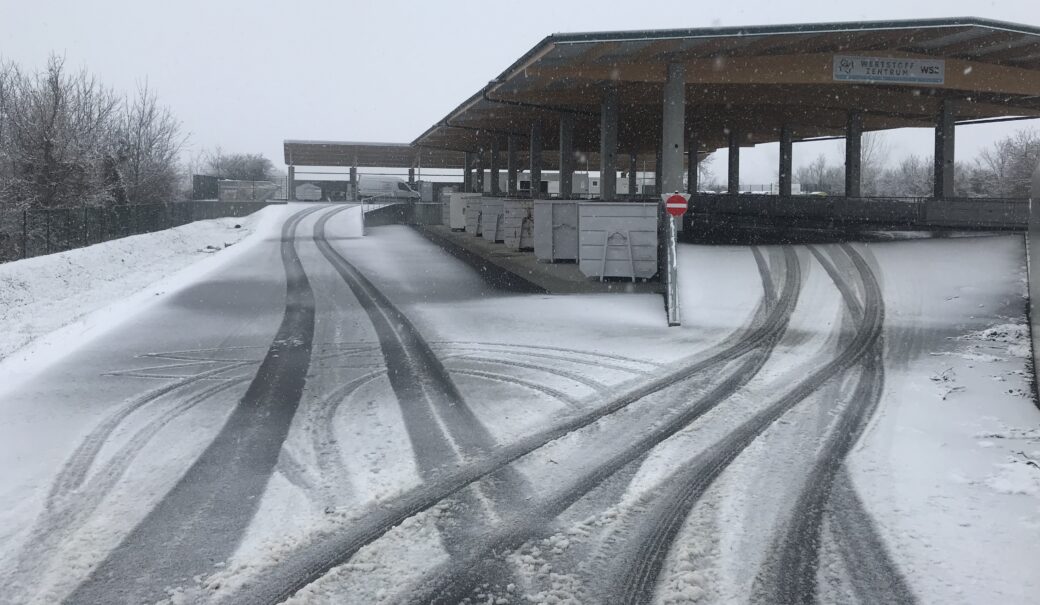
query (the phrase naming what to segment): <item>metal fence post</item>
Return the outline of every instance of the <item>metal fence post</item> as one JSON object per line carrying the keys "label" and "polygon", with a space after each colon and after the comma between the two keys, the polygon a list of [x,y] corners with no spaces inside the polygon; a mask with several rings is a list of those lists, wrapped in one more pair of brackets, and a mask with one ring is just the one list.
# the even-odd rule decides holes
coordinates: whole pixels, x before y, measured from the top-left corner
{"label": "metal fence post", "polygon": [[49,254],[51,249],[50,232],[50,209],[44,211],[45,219],[45,253]]}
{"label": "metal fence post", "polygon": [[28,239],[27,235],[28,215],[28,210],[23,208],[22,225],[22,257],[23,259],[28,257]]}

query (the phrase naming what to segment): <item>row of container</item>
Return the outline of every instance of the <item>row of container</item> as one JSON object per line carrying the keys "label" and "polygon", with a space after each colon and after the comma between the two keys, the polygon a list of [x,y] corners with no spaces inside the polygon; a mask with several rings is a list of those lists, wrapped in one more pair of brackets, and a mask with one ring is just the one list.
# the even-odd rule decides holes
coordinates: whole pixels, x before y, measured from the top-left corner
{"label": "row of container", "polygon": [[463,231],[491,242],[499,242],[514,251],[532,251],[539,260],[547,262],[575,261],[586,277],[615,277],[648,279],[658,272],[658,229],[659,205],[653,202],[613,202],[566,200],[538,200],[489,197],[471,193],[452,193],[441,221],[453,230]]}

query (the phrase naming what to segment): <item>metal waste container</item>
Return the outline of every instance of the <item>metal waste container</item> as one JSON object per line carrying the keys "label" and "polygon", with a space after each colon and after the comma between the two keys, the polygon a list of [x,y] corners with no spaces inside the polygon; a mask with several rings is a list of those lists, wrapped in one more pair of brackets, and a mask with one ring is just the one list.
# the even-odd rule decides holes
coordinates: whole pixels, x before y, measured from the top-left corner
{"label": "metal waste container", "polygon": [[658,219],[660,204],[655,201],[645,202],[579,202],[579,267],[583,274],[589,277],[623,277],[632,279],[652,277],[658,271]]}
{"label": "metal waste container", "polygon": [[530,250],[534,248],[533,227],[533,200],[519,199],[506,199],[503,203],[503,240],[507,248],[511,250]]}
{"label": "metal waste container", "polygon": [[481,212],[480,219],[481,223],[480,228],[482,237],[487,240],[493,242],[499,242],[503,241],[504,230],[502,229],[503,209],[504,198],[488,198],[486,197],[481,199]]}
{"label": "metal waste container", "polygon": [[560,260],[578,260],[578,230],[579,222],[577,201],[555,200],[536,200],[533,207],[534,221],[534,249],[537,259],[553,262]]}

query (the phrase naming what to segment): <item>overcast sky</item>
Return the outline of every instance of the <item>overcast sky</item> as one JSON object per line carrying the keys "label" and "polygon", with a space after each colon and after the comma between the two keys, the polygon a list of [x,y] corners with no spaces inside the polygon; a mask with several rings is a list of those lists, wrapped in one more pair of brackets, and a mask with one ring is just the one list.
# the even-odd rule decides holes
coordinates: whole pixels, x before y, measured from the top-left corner
{"label": "overcast sky", "polygon": [[[65,55],[70,66],[85,67],[116,90],[129,91],[145,79],[180,119],[190,134],[189,154],[220,145],[226,151],[261,152],[281,167],[283,138],[409,142],[550,33],[559,32],[969,16],[1040,25],[1040,1],[888,0],[653,1],[576,3],[563,1],[485,2],[379,2],[226,0],[190,1],[86,1],[0,0],[0,56],[30,68],[40,67],[51,52]],[[1025,123],[959,128],[956,153],[963,159]],[[744,151],[741,172],[749,184],[775,179],[776,144]],[[890,157],[931,153],[931,134],[926,130],[889,133]],[[805,164],[822,151],[836,155],[841,142],[796,145],[795,165]],[[724,160],[717,159],[715,172],[724,174]]]}

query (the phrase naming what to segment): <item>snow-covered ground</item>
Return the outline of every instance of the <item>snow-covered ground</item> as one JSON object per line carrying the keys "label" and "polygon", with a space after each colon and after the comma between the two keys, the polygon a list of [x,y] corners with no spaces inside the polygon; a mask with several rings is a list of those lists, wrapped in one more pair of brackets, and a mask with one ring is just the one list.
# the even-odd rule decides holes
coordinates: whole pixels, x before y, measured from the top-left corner
{"label": "snow-covered ground", "polygon": [[[644,534],[657,536],[656,603],[769,601],[785,528],[812,486],[807,478],[840,420],[860,405],[877,405],[863,432],[826,480],[840,496],[849,483],[896,570],[920,603],[1031,603],[1038,589],[1031,564],[1040,554],[1040,419],[1029,382],[1022,237],[1008,236],[794,247],[680,246],[683,327],[667,328],[658,295],[515,295],[493,291],[468,267],[403,226],[375,227],[362,237],[358,209],[338,207],[301,216],[294,247],[314,301],[313,341],[305,389],[251,523],[228,558],[161,586],[173,603],[263,601],[306,569],[323,568],[324,573],[292,598],[297,603],[392,602],[455,589],[474,602],[601,602],[629,571],[630,549]],[[68,342],[96,341],[52,372],[45,371],[0,405],[0,415],[15,421],[0,433],[0,454],[23,462],[3,475],[0,547],[48,537],[50,572],[39,577],[38,602],[68,594],[173,485],[220,427],[257,369],[281,319],[287,245],[277,231],[302,205],[290,205],[244,225],[258,235],[157,285],[124,285],[147,310],[125,305],[91,315],[0,362],[0,378],[12,377],[19,357],[58,360],[57,349],[38,348],[61,333]],[[67,480],[70,451],[141,394],[184,379],[198,380],[183,394],[173,390],[118,423],[86,474],[88,488],[116,471],[100,510],[68,541],[24,529],[47,514],[48,502],[75,504],[75,490],[49,496]],[[856,579],[836,529],[835,498],[821,520],[817,597],[820,602],[850,601]],[[803,386],[863,340],[883,352],[883,372],[859,356],[815,384]],[[436,394],[448,387],[419,360],[427,348],[443,365],[462,401],[440,408]],[[884,321],[879,340],[865,340],[872,301],[868,273],[877,281]],[[76,385],[50,387],[69,371],[94,385],[88,404],[75,401]],[[667,499],[692,476],[697,491],[691,498]],[[407,377],[416,371],[424,394],[412,402]],[[876,400],[858,394],[860,383],[878,385]],[[357,551],[336,560],[340,539]],[[409,361],[383,358],[386,350],[403,351]],[[206,398],[224,380],[231,392]],[[184,413],[179,407],[194,396],[200,403]],[[653,524],[676,515],[663,533]]]}
{"label": "snow-covered ground", "polygon": [[68,251],[0,264],[0,364],[8,383],[31,368],[40,368],[48,361],[67,353],[70,343],[80,343],[103,332],[150,302],[149,297],[159,296],[177,286],[197,280],[202,273],[235,260],[241,248],[233,255],[224,251],[258,231],[265,232],[280,225],[285,207],[272,206],[246,217],[198,221],[170,229],[122,238]]}

